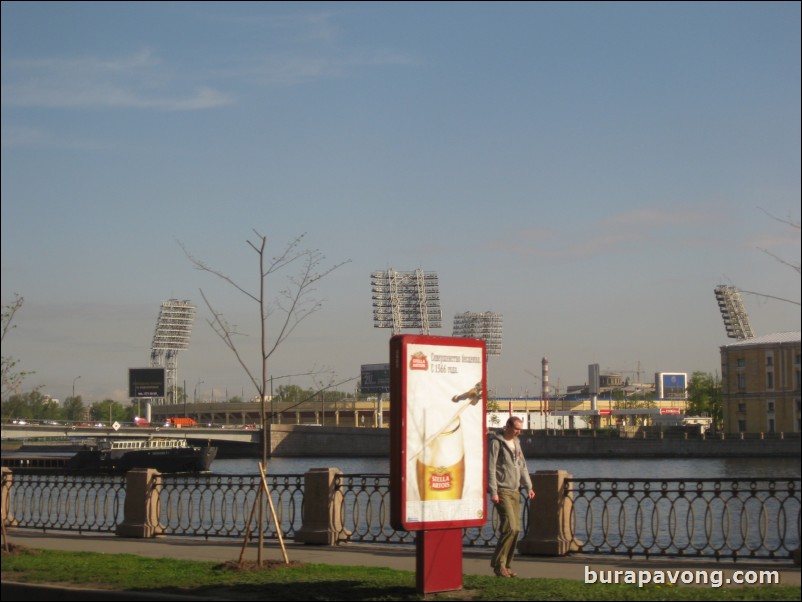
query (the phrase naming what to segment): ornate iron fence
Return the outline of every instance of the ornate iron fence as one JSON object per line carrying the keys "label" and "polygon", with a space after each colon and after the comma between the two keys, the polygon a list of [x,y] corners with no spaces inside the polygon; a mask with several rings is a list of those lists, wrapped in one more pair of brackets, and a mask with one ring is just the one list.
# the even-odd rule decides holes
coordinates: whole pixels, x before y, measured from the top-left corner
{"label": "ornate iron fence", "polygon": [[340,540],[356,542],[375,543],[414,543],[414,534],[406,531],[393,529],[390,523],[390,495],[389,476],[385,474],[353,475],[342,474],[336,477],[334,485],[341,512],[339,524],[343,526],[339,534]]}
{"label": "ornate iron fence", "polygon": [[[261,483],[261,477],[257,475],[162,475],[155,486],[159,488],[159,522],[164,534],[210,537],[243,537],[247,530],[253,538],[259,534],[256,515],[260,508],[253,509]],[[283,537],[292,537],[301,526],[303,498],[303,475],[273,475],[266,477],[273,504]],[[265,519],[265,537],[277,538],[277,526],[268,508],[267,500],[263,498],[261,510]]]}
{"label": "ornate iron fence", "polygon": [[46,474],[14,474],[11,487],[5,481],[8,473],[4,473],[2,490],[7,497],[4,504],[6,511],[5,521],[7,525],[46,530],[65,530],[83,532],[114,532],[118,523],[123,520],[123,513],[126,481],[125,476],[85,476]]}
{"label": "ornate iron fence", "polygon": [[[335,479],[335,489],[341,501],[340,510],[341,514],[339,524],[343,525],[339,535],[341,540],[365,543],[390,543],[413,544],[416,536],[408,531],[394,529],[390,522],[390,479],[388,475],[375,474],[369,475],[348,475],[342,474]],[[494,505],[488,502],[490,515],[486,523],[480,528],[469,528],[464,530],[463,541],[464,546],[480,548],[494,546],[497,538],[498,518]],[[522,514],[523,536],[528,525],[529,510],[524,491],[522,497]]]}
{"label": "ornate iron fence", "polygon": [[[568,516],[562,521],[564,538],[573,543],[572,550],[582,553],[711,557],[787,558],[800,544],[800,478],[775,480],[566,479],[560,510]],[[124,518],[126,477],[3,473],[5,524],[23,528],[113,533]],[[257,536],[256,520],[249,521],[260,482],[257,475],[162,475],[154,484],[159,493],[158,520],[162,532],[169,535],[242,538],[248,530],[251,536]],[[388,475],[339,475],[335,481],[335,496],[340,504],[341,540],[366,543],[413,544],[415,534],[391,528],[389,501],[390,484]],[[304,475],[271,475],[267,480],[283,537],[292,538],[302,529],[304,494]],[[496,542],[497,517],[492,504],[488,503],[489,515],[484,527],[464,530],[463,544],[476,548],[491,548]],[[265,537],[277,538],[277,526],[265,507]],[[530,522],[528,503],[522,503],[523,538]]]}
{"label": "ornate iron fence", "polygon": [[769,480],[675,479],[567,479],[564,486],[565,510],[570,513],[570,532],[564,534],[578,552],[607,554],[685,556],[725,558],[788,558],[800,544],[800,479]]}

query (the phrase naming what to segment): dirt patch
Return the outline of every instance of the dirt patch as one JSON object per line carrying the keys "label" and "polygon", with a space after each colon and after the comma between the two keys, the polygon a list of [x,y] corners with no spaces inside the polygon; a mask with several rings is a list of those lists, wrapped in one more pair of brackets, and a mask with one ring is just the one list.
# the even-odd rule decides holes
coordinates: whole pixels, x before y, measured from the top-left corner
{"label": "dirt patch", "polygon": [[279,570],[291,568],[297,568],[303,566],[303,563],[296,561],[291,561],[287,563],[277,560],[263,560],[261,566],[255,561],[247,561],[240,562],[231,560],[214,566],[214,570],[237,572],[247,572],[262,571]]}
{"label": "dirt patch", "polygon": [[439,599],[458,600],[464,601],[467,600],[475,600],[479,594],[476,590],[472,590],[460,589],[462,590],[457,590],[445,592],[441,592],[437,594]]}
{"label": "dirt patch", "polygon": [[0,549],[2,557],[7,557],[23,555],[27,554],[28,555],[35,554],[36,552],[26,547],[9,542],[6,545],[5,541]]}

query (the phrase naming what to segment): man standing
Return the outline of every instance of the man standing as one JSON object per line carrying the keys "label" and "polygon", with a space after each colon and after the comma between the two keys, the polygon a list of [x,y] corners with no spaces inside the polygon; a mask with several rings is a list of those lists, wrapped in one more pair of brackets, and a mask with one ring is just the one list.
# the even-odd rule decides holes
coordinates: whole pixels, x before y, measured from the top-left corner
{"label": "man standing", "polygon": [[515,573],[511,571],[511,565],[516,549],[517,541],[521,526],[521,503],[519,489],[525,486],[529,500],[534,498],[535,494],[518,438],[523,426],[521,419],[511,415],[505,425],[501,434],[493,434],[490,438],[488,449],[488,489],[500,519],[500,530],[496,547],[490,562],[496,575],[500,577],[516,577]]}

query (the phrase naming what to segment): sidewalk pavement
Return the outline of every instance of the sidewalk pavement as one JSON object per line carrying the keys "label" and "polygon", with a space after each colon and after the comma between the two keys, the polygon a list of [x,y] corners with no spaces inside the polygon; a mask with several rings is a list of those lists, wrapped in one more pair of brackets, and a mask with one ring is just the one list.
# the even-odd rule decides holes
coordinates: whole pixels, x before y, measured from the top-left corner
{"label": "sidewalk pavement", "polygon": [[[586,554],[555,558],[517,555],[513,567],[519,578],[558,578],[584,580],[587,571],[628,571],[648,570],[681,571],[685,570],[722,571],[725,578],[731,577],[735,571],[779,571],[779,585],[800,586],[800,568],[789,561],[726,560],[717,562],[709,559],[677,558],[634,558],[591,555]],[[234,540],[214,540],[169,536],[147,539],[133,539],[100,534],[77,534],[69,532],[44,532],[10,529],[9,542],[26,547],[70,551],[89,551],[103,553],[124,553],[150,557],[164,557],[221,562],[239,559],[242,542]],[[413,546],[390,545],[348,544],[336,546],[315,546],[284,542],[289,560],[310,564],[381,567],[415,572],[415,551]],[[490,564],[490,551],[465,548],[463,552],[463,574],[492,576]],[[265,547],[263,559],[274,561],[282,559],[281,549],[275,540],[270,540]],[[256,543],[251,543],[246,555],[247,560],[256,560]]]}

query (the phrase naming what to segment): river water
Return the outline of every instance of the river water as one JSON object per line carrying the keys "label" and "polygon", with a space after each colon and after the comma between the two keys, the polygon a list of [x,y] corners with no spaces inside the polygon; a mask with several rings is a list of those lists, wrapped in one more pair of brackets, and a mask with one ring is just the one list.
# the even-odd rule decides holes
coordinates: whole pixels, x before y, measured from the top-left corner
{"label": "river water", "polygon": [[[631,478],[638,480],[653,479],[776,479],[802,477],[802,457],[790,458],[675,458],[573,458],[542,458],[526,460],[530,473],[543,470],[565,470],[576,478],[626,479]],[[300,475],[312,468],[336,467],[346,474],[390,474],[390,458],[374,457],[346,457],[294,458],[278,457],[269,459],[267,473],[275,475]],[[228,459],[215,459],[211,466],[211,473],[245,475],[258,473],[258,458]],[[15,455],[22,452],[4,452],[4,455]],[[44,452],[37,452],[37,455],[52,455]],[[53,455],[65,455],[61,452]]]}
{"label": "river water", "polygon": [[[760,479],[799,478],[802,473],[802,461],[798,458],[745,458],[643,459],[597,458],[593,459],[559,458],[527,460],[530,473],[542,470],[565,470],[577,478],[694,479],[742,479],[755,478]],[[269,460],[267,470],[268,474],[302,474],[312,468],[336,467],[346,474],[390,474],[389,458],[327,458],[273,458]],[[214,461],[211,467],[213,474],[250,474],[258,472],[258,459],[219,459]]]}

